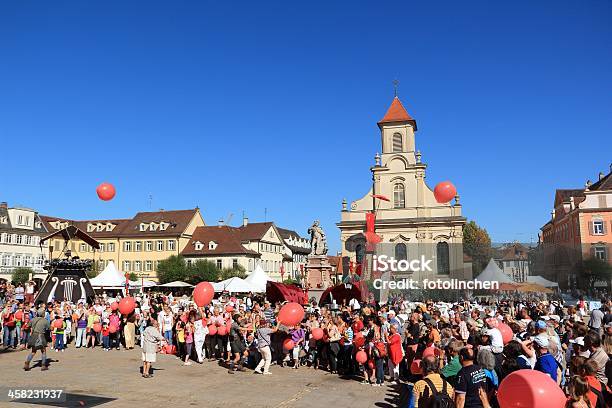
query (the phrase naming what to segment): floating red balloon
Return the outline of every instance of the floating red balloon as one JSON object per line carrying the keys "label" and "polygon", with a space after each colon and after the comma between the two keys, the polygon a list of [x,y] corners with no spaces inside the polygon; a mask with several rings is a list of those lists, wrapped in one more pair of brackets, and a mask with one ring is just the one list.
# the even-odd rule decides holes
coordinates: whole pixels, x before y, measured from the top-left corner
{"label": "floating red balloon", "polygon": [[566,399],[564,393],[554,380],[548,375],[536,370],[526,369],[521,369],[510,374],[500,383],[498,394],[498,400],[501,408],[521,408],[525,407],[536,408],[561,407],[565,406]]}
{"label": "floating red balloon", "polygon": [[435,186],[434,193],[435,198],[438,203],[447,203],[451,201],[457,194],[455,186],[449,181],[444,181],[439,183]]}
{"label": "floating red balloon", "polygon": [[15,312],[14,316],[15,320],[22,320],[23,316],[23,312],[20,310],[19,310]]}
{"label": "floating red balloon", "polygon": [[353,341],[356,347],[361,347],[365,344],[365,340],[366,340],[362,333],[358,332],[354,337]]}
{"label": "floating red balloon", "polygon": [[503,343],[504,345],[511,341],[514,335],[511,328],[506,324],[502,322],[500,322],[497,328],[498,328],[502,335]]}
{"label": "floating red balloon", "polygon": [[299,324],[303,319],[305,314],[303,306],[294,302],[285,304],[281,309],[278,316],[278,320],[283,324],[289,326],[293,326]]}
{"label": "floating red balloon", "polygon": [[208,327],[209,331],[209,335],[216,335],[217,333],[217,328],[213,325],[209,325]]}
{"label": "floating red balloon", "polygon": [[295,343],[290,339],[288,338],[283,341],[283,349],[286,351],[292,350],[295,346]]}
{"label": "floating red balloon", "polygon": [[311,334],[312,338],[315,340],[320,340],[322,339],[324,334],[323,329],[319,328],[313,328]]}
{"label": "floating red balloon", "polygon": [[94,331],[94,332],[99,333],[102,329],[102,327],[100,323],[94,323],[92,327]]}
{"label": "floating red balloon", "polygon": [[123,298],[119,301],[118,308],[121,314],[126,315],[128,315],[132,313],[135,309],[136,303],[134,298],[130,296]]}
{"label": "floating red balloon", "polygon": [[116,193],[114,186],[110,183],[104,182],[99,185],[96,190],[98,196],[101,200],[106,201],[113,199]]}
{"label": "floating red balloon", "polygon": [[221,336],[225,336],[227,333],[226,326],[219,326],[217,330],[217,334]]}
{"label": "floating red balloon", "polygon": [[193,295],[194,301],[198,307],[202,307],[208,305],[212,300],[214,296],[214,288],[211,283],[207,282],[201,282],[196,285],[193,291]]}
{"label": "floating red balloon", "polygon": [[362,350],[361,350],[356,353],[355,358],[358,363],[363,364],[367,361],[367,354]]}
{"label": "floating red balloon", "polygon": [[118,302],[114,301],[116,302],[112,302],[110,306],[112,311],[116,311],[117,310],[119,305]]}

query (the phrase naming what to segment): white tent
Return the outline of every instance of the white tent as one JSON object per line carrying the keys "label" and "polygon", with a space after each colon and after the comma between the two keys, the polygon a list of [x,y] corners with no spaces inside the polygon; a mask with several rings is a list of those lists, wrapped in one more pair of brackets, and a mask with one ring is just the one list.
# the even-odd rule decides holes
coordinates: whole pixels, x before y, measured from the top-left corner
{"label": "white tent", "polygon": [[192,287],[194,286],[190,284],[182,281],[172,281],[174,282],[165,283],[167,284],[157,285],[160,287],[164,287],[183,288]]}
{"label": "white tent", "polygon": [[259,264],[257,264],[254,271],[246,277],[245,281],[251,285],[253,289],[251,290],[254,292],[266,293],[266,285],[267,281],[272,280],[268,276],[263,270]]}
{"label": "white tent", "polygon": [[144,280],[130,281],[130,286],[146,288],[157,286],[157,284],[155,281],[143,279]]}
{"label": "white tent", "polygon": [[557,282],[555,282],[548,280],[541,276],[527,276],[527,282],[532,283],[533,283],[549,288],[556,288],[559,286]]}
{"label": "white tent", "polygon": [[93,288],[125,288],[125,278],[123,274],[117,270],[113,261],[109,261],[109,262],[103,271],[95,277],[89,280]]}
{"label": "white tent", "polygon": [[474,279],[481,281],[497,281],[500,283],[515,283],[511,278],[504,273],[492,258],[485,269]]}
{"label": "white tent", "polygon": [[252,285],[245,280],[238,277],[233,277],[223,281],[215,283],[213,285],[215,292],[220,292],[227,291],[231,293],[240,293],[253,292],[255,291]]}

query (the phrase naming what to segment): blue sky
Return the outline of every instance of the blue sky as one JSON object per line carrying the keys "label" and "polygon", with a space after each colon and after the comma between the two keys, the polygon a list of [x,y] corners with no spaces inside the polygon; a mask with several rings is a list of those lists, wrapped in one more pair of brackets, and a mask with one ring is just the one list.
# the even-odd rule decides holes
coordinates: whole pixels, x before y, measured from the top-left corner
{"label": "blue sky", "polygon": [[[383,116],[393,97],[392,79],[400,79],[399,97],[418,123],[417,144],[428,166],[427,181],[432,188],[439,180],[452,179],[461,195],[465,215],[488,229],[495,241],[536,239],[539,227],[548,219],[555,188],[581,187],[588,178],[595,180],[599,171],[608,171],[612,156],[612,1],[491,1],[280,2],[130,1],[1,2],[0,12],[0,200],[35,208],[42,213],[81,219],[128,217],[142,210],[191,208],[199,205],[209,225],[233,212],[233,224],[239,223],[243,209],[252,221],[270,220],[303,233],[315,217],[320,219],[330,238],[332,251],[339,248],[337,227],[342,198],[358,199],[368,190],[374,154],[381,149],[377,121]],[[94,190],[101,181],[113,182],[119,192],[112,202],[99,202]]]}

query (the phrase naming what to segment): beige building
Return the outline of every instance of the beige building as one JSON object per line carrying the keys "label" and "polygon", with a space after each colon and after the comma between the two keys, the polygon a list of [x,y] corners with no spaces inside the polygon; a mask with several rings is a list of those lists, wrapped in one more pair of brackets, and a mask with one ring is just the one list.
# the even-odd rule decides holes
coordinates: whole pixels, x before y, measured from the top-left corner
{"label": "beige building", "polygon": [[[362,263],[366,246],[364,234],[366,226],[366,213],[372,212],[374,204],[376,219],[375,228],[382,241],[378,248],[398,259],[415,259],[423,254],[426,258],[434,260],[434,273],[422,272],[414,272],[411,277],[415,279],[439,277],[463,278],[472,279],[471,265],[464,265],[462,238],[462,228],[466,221],[462,215],[458,195],[453,203],[440,204],[436,200],[432,190],[425,182],[427,165],[421,161],[421,153],[416,149],[415,142],[416,122],[403,107],[399,99],[395,97],[385,116],[378,124],[380,130],[382,154],[376,154],[375,163],[371,168],[373,183],[367,194],[347,205],[344,200],[341,215],[341,221],[337,224],[341,232],[342,256],[347,256],[358,265]],[[385,196],[389,201],[378,200],[372,197],[373,194]]]}
{"label": "beige building", "polygon": [[[148,212],[140,212],[130,219],[121,219],[78,221],[46,216],[40,216],[49,232],[57,231],[69,225],[74,225],[87,233],[100,242],[100,250],[96,251],[84,242],[77,240],[71,240],[69,249],[71,253],[84,259],[93,259],[100,271],[112,260],[120,271],[127,273],[133,272],[142,277],[153,280],[157,279],[156,272],[158,262],[174,255],[179,255],[190,240],[196,228],[206,225],[198,208],[194,209],[183,210]],[[59,257],[64,249],[65,242],[60,239],[52,239],[49,248],[50,258]]]}

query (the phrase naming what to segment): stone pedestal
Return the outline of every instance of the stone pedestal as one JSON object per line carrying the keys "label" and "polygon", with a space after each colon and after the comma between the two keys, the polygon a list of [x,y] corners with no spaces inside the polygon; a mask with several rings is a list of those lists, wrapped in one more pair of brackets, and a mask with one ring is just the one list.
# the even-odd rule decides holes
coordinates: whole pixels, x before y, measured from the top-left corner
{"label": "stone pedestal", "polygon": [[325,289],[333,285],[332,283],[331,276],[332,267],[326,255],[309,255],[307,263],[305,266],[305,277],[304,281],[306,284],[306,288],[311,289]]}

